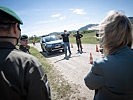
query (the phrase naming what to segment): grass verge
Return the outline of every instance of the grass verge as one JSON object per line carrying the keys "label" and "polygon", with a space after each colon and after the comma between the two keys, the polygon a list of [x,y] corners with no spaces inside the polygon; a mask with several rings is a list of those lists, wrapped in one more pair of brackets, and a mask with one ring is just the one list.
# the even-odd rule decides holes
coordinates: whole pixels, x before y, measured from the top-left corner
{"label": "grass verge", "polygon": [[36,57],[37,57],[44,67],[44,69],[47,74],[48,78],[51,88],[51,90],[52,100],[69,100],[69,98],[74,91],[73,90],[66,80],[63,79],[61,75],[57,74],[60,73],[52,66],[54,65],[49,64],[45,57],[40,53],[33,47],[31,47],[30,50],[31,54]]}

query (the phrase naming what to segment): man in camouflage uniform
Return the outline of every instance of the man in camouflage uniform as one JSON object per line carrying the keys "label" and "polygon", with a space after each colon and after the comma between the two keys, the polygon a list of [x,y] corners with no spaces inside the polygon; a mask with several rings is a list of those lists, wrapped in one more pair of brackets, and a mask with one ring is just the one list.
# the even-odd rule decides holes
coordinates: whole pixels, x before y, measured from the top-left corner
{"label": "man in camouflage uniform", "polygon": [[24,24],[23,23],[20,18],[16,15],[17,14],[8,8],[4,7],[0,7],[0,100],[51,100],[50,91],[50,89],[46,75],[42,69],[42,66],[36,58],[31,55],[16,49],[16,47],[15,47],[18,42],[19,38],[21,34],[20,24]]}

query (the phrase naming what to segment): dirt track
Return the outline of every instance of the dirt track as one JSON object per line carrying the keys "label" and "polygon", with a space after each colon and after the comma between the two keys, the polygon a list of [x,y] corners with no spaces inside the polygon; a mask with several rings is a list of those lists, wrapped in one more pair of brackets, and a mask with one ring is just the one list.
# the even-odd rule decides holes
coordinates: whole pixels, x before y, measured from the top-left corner
{"label": "dirt track", "polygon": [[[47,58],[49,62],[53,64],[56,69],[59,70],[60,73],[63,77],[65,79],[71,84],[76,84],[74,85],[78,86],[79,93],[76,95],[80,96],[82,97],[80,98],[84,98],[79,100],[93,100],[94,91],[90,90],[85,86],[84,82],[84,78],[86,74],[87,74],[91,67],[91,64],[89,62],[90,53],[92,53],[93,59],[96,59],[102,56],[101,55],[99,52],[96,52],[96,45],[94,44],[84,44],[83,47],[83,52],[82,54],[78,53],[77,52],[77,48],[75,44],[74,44],[72,49],[71,47],[72,54],[70,58],[68,60],[64,59],[64,54],[57,54],[59,53],[50,56],[48,57]],[[40,52],[41,50],[39,46],[41,45],[37,44],[36,45],[37,48]]]}

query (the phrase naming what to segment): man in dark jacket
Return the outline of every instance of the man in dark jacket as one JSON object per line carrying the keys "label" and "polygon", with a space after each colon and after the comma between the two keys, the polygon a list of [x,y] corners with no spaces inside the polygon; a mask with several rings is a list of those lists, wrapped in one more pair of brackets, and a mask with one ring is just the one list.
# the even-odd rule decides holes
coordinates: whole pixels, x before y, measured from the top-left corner
{"label": "man in dark jacket", "polygon": [[70,48],[69,37],[70,34],[66,31],[68,30],[64,30],[64,33],[62,34],[61,35],[63,39],[64,44],[65,56],[65,60],[67,57],[67,49],[68,47],[69,55],[70,56],[71,56],[71,52]]}
{"label": "man in dark jacket", "polygon": [[44,72],[40,63],[36,58],[29,54],[22,52],[21,51],[16,49],[16,44],[17,44],[21,33],[20,24],[24,24],[23,23],[20,18],[16,15],[17,14],[8,8],[4,7],[0,7],[0,100],[51,100],[50,91],[50,89],[46,75]]}
{"label": "man in dark jacket", "polygon": [[78,32],[80,31],[77,31],[77,34],[72,35],[76,38],[76,42],[78,49],[77,51],[81,53],[84,51],[82,51],[82,47],[81,38],[84,36]]}

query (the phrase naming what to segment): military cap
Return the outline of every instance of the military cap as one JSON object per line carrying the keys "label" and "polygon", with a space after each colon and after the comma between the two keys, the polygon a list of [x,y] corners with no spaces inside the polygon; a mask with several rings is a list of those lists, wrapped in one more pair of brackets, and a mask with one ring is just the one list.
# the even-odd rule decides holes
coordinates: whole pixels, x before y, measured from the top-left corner
{"label": "military cap", "polygon": [[22,35],[20,39],[20,40],[24,40],[28,39],[28,36],[26,35]]}
{"label": "military cap", "polygon": [[15,12],[10,9],[6,7],[1,7],[0,5],[0,11],[1,11],[9,15],[10,16],[11,16],[17,21],[18,21],[19,24],[23,24],[22,20],[21,20]]}

